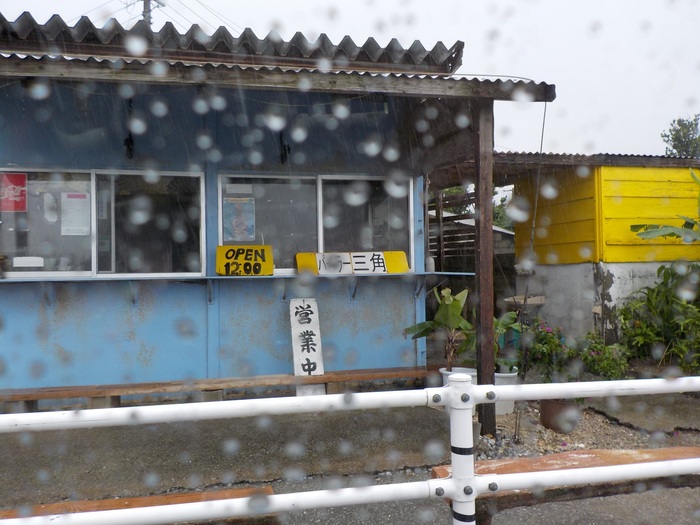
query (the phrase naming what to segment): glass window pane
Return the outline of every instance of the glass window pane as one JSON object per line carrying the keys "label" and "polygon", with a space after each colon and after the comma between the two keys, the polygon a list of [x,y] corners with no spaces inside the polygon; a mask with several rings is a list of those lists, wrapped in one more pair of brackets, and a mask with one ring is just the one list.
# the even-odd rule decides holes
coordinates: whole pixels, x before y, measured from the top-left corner
{"label": "glass window pane", "polygon": [[184,176],[169,176],[146,177],[138,175],[98,175],[97,183],[98,199],[97,205],[98,253],[98,273],[174,273],[201,272],[201,255],[200,251],[201,221],[200,177]]}
{"label": "glass window pane", "polygon": [[382,181],[354,180],[333,181],[323,179],[323,212],[324,252],[381,251],[402,251],[409,255],[410,243],[409,212],[408,196],[398,198],[387,195]]}
{"label": "glass window pane", "polygon": [[223,244],[232,245],[243,244],[272,245],[275,268],[294,268],[296,252],[314,252],[318,250],[316,191],[316,179],[246,178],[237,178],[229,177],[224,183],[222,189],[222,234]]}
{"label": "glass window pane", "polygon": [[91,271],[91,223],[90,219],[91,199],[90,174],[60,173],[18,173],[2,172],[0,176],[0,253],[7,258],[4,264],[6,270],[12,272],[59,271]]}

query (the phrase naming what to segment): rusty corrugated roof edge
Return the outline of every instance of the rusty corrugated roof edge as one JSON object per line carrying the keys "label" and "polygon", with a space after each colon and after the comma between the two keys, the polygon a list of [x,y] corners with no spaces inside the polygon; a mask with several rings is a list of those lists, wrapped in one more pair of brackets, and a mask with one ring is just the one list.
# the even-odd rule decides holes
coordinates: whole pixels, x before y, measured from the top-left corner
{"label": "rusty corrugated roof edge", "polygon": [[225,56],[227,63],[234,64],[243,56],[249,64],[251,57],[259,58],[264,63],[282,66],[288,63],[313,69],[324,59],[323,67],[355,71],[376,70],[405,72],[412,69],[415,74],[452,74],[461,65],[464,43],[460,41],[448,48],[440,41],[429,51],[417,40],[407,50],[394,38],[383,48],[371,37],[360,47],[347,35],[337,46],[323,33],[312,43],[298,32],[288,41],[283,41],[275,31],[259,39],[251,29],[246,29],[236,38],[224,26],[220,27],[210,36],[195,24],[184,34],[179,33],[170,21],[155,33],[145,21],[139,21],[130,29],[125,29],[114,19],[110,19],[101,29],[94,26],[88,17],[83,16],[72,28],[58,15],[54,15],[43,25],[36,22],[29,12],[25,12],[12,23],[0,14],[0,52],[37,55],[102,56],[100,50],[108,47],[110,57],[119,51],[125,59],[129,54],[126,45],[130,37],[141,37],[149,44],[142,57],[175,60],[186,58],[206,64],[211,53],[219,64]]}
{"label": "rusty corrugated roof edge", "polygon": [[700,158],[661,155],[633,154],[600,153],[590,154],[549,153],[504,151],[494,153],[494,161],[505,163],[536,163],[540,162],[550,165],[554,164],[589,165],[627,165],[648,162],[658,163],[663,161],[667,165],[700,167]]}

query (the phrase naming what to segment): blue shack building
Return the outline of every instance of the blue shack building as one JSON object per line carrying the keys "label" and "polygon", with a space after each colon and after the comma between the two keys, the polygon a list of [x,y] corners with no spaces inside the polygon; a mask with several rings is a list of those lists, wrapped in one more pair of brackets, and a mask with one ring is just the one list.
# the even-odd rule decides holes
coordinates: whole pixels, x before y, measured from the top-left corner
{"label": "blue shack building", "polygon": [[[553,101],[554,86],[542,83],[456,78],[464,44],[425,49],[418,41],[406,50],[394,39],[384,48],[371,39],[360,47],[347,37],[336,46],[323,34],[313,44],[299,34],[287,42],[272,34],[261,40],[248,29],[236,38],[223,28],[207,36],[197,26],[180,35],[170,23],[155,33],[142,21],[127,31],[114,20],[99,30],[85,17],[71,28],[57,15],[42,26],[26,12],[13,23],[0,16],[0,245],[3,278],[0,282],[0,383],[3,389],[231,377],[292,372],[289,300],[314,297],[318,304],[326,371],[425,365],[425,347],[403,336],[403,329],[425,317],[425,292],[441,278],[426,270],[427,228],[426,201],[430,184],[439,185],[438,169],[473,160],[477,181],[490,188],[494,101],[509,101],[523,92],[533,101]],[[406,266],[395,273],[368,272],[345,275],[312,275],[298,270],[297,254],[352,253],[405,253]],[[217,270],[218,246],[270,246],[274,265],[271,275],[222,275]]]}

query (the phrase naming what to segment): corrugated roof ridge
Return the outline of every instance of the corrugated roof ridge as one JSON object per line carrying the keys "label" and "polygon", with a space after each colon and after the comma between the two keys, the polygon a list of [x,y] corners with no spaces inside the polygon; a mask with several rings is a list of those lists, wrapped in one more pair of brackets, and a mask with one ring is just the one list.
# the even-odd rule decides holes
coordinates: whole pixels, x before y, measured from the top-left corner
{"label": "corrugated roof ridge", "polygon": [[[53,15],[44,25],[38,24],[29,12],[24,12],[12,23],[0,15],[0,34],[5,42],[7,51],[54,54],[106,56],[99,49],[93,48],[80,49],[80,44],[109,45],[113,48],[104,52],[113,57],[132,35],[147,39],[149,50],[146,56],[157,57],[168,53],[194,58],[194,53],[216,52],[216,61],[235,62],[236,55],[246,57],[246,62],[272,63],[276,58],[282,63],[292,64],[296,60],[314,60],[327,59],[337,68],[345,68],[359,70],[380,70],[392,72],[392,65],[400,66],[397,71],[407,72],[406,67],[415,67],[417,74],[450,74],[461,64],[462,42],[458,42],[449,49],[440,41],[429,51],[417,40],[406,50],[397,39],[392,39],[386,47],[381,46],[371,37],[360,47],[348,35],[337,45],[323,32],[311,43],[299,31],[287,43],[273,30],[264,38],[258,38],[249,27],[236,38],[222,25],[211,35],[207,35],[195,24],[184,34],[179,33],[171,22],[166,23],[158,32],[154,32],[147,22],[140,20],[127,30],[112,18],[100,30],[84,15],[72,29],[59,15]],[[381,67],[373,68],[373,64]]]}

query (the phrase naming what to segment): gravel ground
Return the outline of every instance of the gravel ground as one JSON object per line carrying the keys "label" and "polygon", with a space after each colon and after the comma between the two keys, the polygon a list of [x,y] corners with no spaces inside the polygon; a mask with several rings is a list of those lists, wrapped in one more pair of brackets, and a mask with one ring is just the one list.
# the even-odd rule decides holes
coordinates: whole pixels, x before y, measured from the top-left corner
{"label": "gravel ground", "polygon": [[581,412],[581,420],[570,434],[560,434],[539,425],[539,412],[537,403],[521,404],[520,440],[514,439],[516,420],[516,413],[497,417],[497,436],[481,436],[478,448],[477,460],[510,457],[535,456],[579,449],[631,449],[682,446],[700,446],[700,432],[693,430],[678,430],[671,432],[651,432],[620,424],[615,420],[594,410],[584,408]]}

